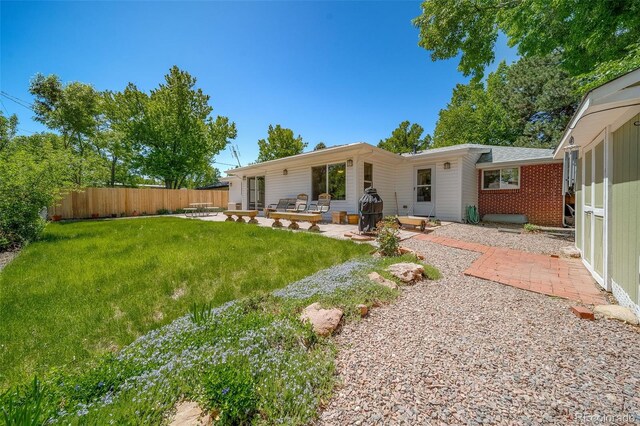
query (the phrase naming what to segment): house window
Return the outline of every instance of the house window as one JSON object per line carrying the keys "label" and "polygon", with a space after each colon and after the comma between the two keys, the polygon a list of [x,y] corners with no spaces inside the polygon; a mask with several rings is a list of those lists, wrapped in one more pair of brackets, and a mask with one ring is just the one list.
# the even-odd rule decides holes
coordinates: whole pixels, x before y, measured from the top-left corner
{"label": "house window", "polygon": [[364,191],[368,188],[373,187],[373,165],[365,162],[364,165]]}
{"label": "house window", "polygon": [[312,200],[317,201],[320,194],[325,193],[329,193],[332,200],[346,200],[346,163],[328,164],[327,165],[312,167]]}
{"label": "house window", "polygon": [[431,202],[431,169],[429,168],[427,169],[421,169],[417,170],[416,181],[416,202]]}
{"label": "house window", "polygon": [[520,172],[519,168],[503,168],[505,169],[489,170],[483,170],[483,189],[517,189],[520,187],[519,180],[519,176]]}

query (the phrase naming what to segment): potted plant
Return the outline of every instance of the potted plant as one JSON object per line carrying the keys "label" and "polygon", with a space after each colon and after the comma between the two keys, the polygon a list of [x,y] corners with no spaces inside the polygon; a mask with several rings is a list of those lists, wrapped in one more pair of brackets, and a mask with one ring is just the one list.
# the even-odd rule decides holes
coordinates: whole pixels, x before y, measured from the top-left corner
{"label": "potted plant", "polygon": [[92,213],[91,217],[93,218],[91,219],[98,219],[100,217],[99,213]]}
{"label": "potted plant", "polygon": [[136,210],[135,209],[132,213],[132,216],[138,216],[141,214]]}
{"label": "potted plant", "polygon": [[56,214],[51,217],[52,221],[57,222],[61,220],[62,218],[62,216],[58,214]]}

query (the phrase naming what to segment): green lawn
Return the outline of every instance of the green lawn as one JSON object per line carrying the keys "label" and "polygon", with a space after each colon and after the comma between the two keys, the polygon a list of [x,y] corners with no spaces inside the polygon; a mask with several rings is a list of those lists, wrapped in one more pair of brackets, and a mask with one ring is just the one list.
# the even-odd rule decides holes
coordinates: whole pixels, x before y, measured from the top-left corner
{"label": "green lawn", "polygon": [[372,248],[310,234],[285,232],[234,223],[215,223],[174,218],[150,218],[126,220],[48,224],[43,240],[30,245],[0,273],[0,389],[27,379],[33,374],[45,372],[53,368],[82,368],[94,355],[116,350],[148,331],[187,313],[194,302],[220,304],[246,295],[273,290],[328,266],[368,252]]}

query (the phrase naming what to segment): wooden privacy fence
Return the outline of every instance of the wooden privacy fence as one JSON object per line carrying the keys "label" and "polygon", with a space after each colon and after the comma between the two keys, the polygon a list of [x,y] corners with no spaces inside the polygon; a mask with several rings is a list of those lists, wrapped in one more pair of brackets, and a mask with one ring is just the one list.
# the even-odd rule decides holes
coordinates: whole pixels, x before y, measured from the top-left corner
{"label": "wooden privacy fence", "polygon": [[96,217],[129,216],[140,214],[156,214],[158,210],[165,209],[171,212],[188,207],[190,203],[210,203],[217,207],[226,208],[228,201],[228,190],[201,190],[149,188],[142,189],[128,188],[87,188],[81,191],[69,193],[55,206],[49,209],[49,216],[59,215],[64,219],[76,219]]}

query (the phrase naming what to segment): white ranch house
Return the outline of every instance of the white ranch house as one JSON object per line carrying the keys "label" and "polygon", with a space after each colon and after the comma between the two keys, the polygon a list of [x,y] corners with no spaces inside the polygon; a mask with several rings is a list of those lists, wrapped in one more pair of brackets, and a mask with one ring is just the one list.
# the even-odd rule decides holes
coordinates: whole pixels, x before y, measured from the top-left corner
{"label": "white ranch house", "polygon": [[[360,142],[320,150],[228,170],[225,180],[229,182],[229,202],[241,205],[241,209],[260,210],[282,198],[290,198],[302,193],[308,194],[310,200],[317,200],[318,194],[327,192],[332,195],[331,210],[358,213],[358,201],[367,187],[373,186],[384,200],[384,215],[404,215],[431,216],[443,220],[460,222],[466,220],[466,206],[478,206],[478,197],[480,190],[509,192],[508,197],[518,197],[521,187],[520,182],[525,166],[556,163],[561,165],[562,160],[553,160],[553,150],[489,146],[474,144],[466,144],[428,150],[411,154],[398,155],[368,144]],[[515,211],[486,211],[480,213],[527,213]]]}

